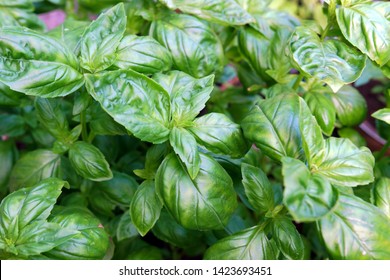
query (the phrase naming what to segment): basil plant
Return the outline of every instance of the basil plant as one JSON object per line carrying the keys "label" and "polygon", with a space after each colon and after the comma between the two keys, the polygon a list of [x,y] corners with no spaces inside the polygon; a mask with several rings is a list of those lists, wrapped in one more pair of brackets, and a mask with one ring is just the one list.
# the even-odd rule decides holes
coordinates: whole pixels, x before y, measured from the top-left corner
{"label": "basil plant", "polygon": [[[261,260],[299,259],[390,259],[390,161],[386,154],[389,143],[390,106],[382,108],[373,114],[388,141],[380,151],[372,152],[357,127],[369,117],[367,102],[356,86],[378,78],[385,86],[390,76],[390,3],[386,1],[352,0],[303,1],[237,0],[132,0],[78,1],[76,8],[73,1],[0,0],[0,254],[2,259],[253,259]],[[46,6],[67,11],[66,21],[49,31],[37,15]],[[390,100],[389,91],[383,90],[383,99]]]}

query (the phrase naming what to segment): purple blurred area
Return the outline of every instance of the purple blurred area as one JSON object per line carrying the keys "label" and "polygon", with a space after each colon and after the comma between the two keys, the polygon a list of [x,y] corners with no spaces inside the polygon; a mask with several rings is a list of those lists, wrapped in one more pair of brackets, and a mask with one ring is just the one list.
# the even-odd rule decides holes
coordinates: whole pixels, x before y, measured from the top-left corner
{"label": "purple blurred area", "polygon": [[50,30],[56,27],[61,24],[62,24],[66,17],[65,11],[57,9],[59,10],[54,10],[47,13],[40,14],[39,17],[42,21],[44,21],[46,25],[48,30]]}

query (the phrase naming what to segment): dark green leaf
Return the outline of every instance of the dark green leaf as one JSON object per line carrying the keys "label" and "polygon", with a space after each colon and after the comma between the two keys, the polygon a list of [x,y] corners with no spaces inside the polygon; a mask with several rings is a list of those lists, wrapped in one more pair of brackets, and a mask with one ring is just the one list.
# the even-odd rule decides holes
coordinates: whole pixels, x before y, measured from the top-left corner
{"label": "dark green leaf", "polygon": [[390,226],[390,220],[385,214],[376,207],[354,196],[341,194],[336,209],[318,222],[319,228],[326,246],[329,252],[334,259],[390,259]]}
{"label": "dark green leaf", "polygon": [[139,234],[136,227],[132,221],[129,211],[126,211],[121,217],[119,221],[116,233],[116,237],[118,241],[120,241],[126,239],[133,238],[139,236]]}
{"label": "dark green leaf", "polygon": [[27,153],[17,161],[13,168],[10,176],[9,185],[11,191],[17,190],[23,187],[27,187],[35,184],[46,178],[53,177],[59,177],[60,168],[60,161],[61,163],[60,155],[56,154],[49,150],[39,149]]}
{"label": "dark green leaf", "polygon": [[183,14],[172,13],[161,19],[153,22],[150,31],[151,35],[171,52],[173,59],[173,63],[174,67],[189,74],[194,77],[199,78],[204,77],[213,73],[221,71],[224,63],[223,50],[221,43],[216,35],[208,25],[202,21],[192,16]]}
{"label": "dark green leaf", "polygon": [[84,178],[95,181],[103,181],[111,179],[113,175],[110,169],[110,167],[104,156],[99,149],[91,144],[82,141],[78,141],[73,144],[70,148],[69,153],[69,158],[72,165],[77,173]]}
{"label": "dark green leaf", "polygon": [[16,160],[16,153],[17,155],[16,147],[14,141],[9,140],[7,141],[0,141],[0,160],[1,164],[0,173],[0,197],[2,198],[5,193],[6,193],[8,184],[7,184],[10,177],[10,174],[13,166]]}
{"label": "dark green leaf", "polygon": [[23,135],[25,132],[25,127],[26,125],[23,117],[19,115],[0,114],[0,121],[1,125],[0,130],[0,135],[4,135],[10,137],[15,137]]}
{"label": "dark green leaf", "polygon": [[133,222],[139,233],[143,236],[151,229],[152,229],[156,222],[159,218],[162,207],[162,204],[156,193],[154,181],[150,180],[146,180],[140,185],[133,198],[130,205],[130,215]]}
{"label": "dark green leaf", "polygon": [[115,121],[121,124],[130,131],[137,137],[144,141],[155,143],[155,144],[164,142],[168,140],[169,134],[168,124],[169,120],[169,96],[167,92],[154,81],[143,75],[130,70],[118,70],[96,75],[86,75],[88,92],[99,102],[105,111],[113,117]]}
{"label": "dark green leaf", "polygon": [[12,90],[6,85],[4,83],[0,82],[0,106],[15,107],[22,105],[22,101],[24,96],[23,94]]}
{"label": "dark green leaf", "polygon": [[282,171],[283,173],[285,189],[284,192],[284,203],[289,210],[295,221],[302,222],[315,221],[329,213],[335,206],[338,199],[338,191],[323,177],[316,174],[312,175],[304,163],[299,160],[286,157],[282,159],[283,167]]}
{"label": "dark green leaf", "polygon": [[121,41],[116,52],[117,56],[114,65],[124,70],[131,69],[138,72],[149,74],[164,71],[168,71],[172,65],[172,59],[171,55],[166,48],[161,45],[155,40],[148,36],[144,36],[126,35]]}
{"label": "dark green leaf", "polygon": [[268,238],[262,227],[263,226],[254,226],[227,237],[220,240],[209,248],[204,255],[204,259],[209,260],[276,260],[278,255],[278,250],[274,242]]}
{"label": "dark green leaf", "polygon": [[30,95],[34,95],[42,97],[54,97],[67,95],[75,91],[85,83],[83,77],[78,71],[78,61],[74,54],[66,48],[63,44],[51,37],[33,31],[15,27],[8,27],[0,30],[0,48],[1,52],[0,75],[0,81],[4,83],[14,90]]}
{"label": "dark green leaf", "polygon": [[275,207],[274,195],[273,192],[272,187],[266,175],[260,168],[256,167],[243,163],[241,166],[243,180],[242,180],[245,190],[245,192],[251,205],[252,205],[254,209],[260,213],[265,213],[271,210]]}
{"label": "dark green leaf", "polygon": [[94,21],[88,26],[83,35],[81,42],[81,52],[80,63],[83,68],[91,72],[98,72],[104,70],[113,64],[116,59],[116,49],[119,45],[126,28],[126,17],[123,3],[120,3],[98,17],[98,19]]}
{"label": "dark green leaf", "polygon": [[156,189],[165,206],[178,222],[186,228],[199,230],[216,229],[220,229],[224,227],[237,206],[236,195],[233,188],[233,183],[227,172],[212,158],[200,153],[200,171],[195,179],[191,179],[185,168],[174,154],[170,154],[165,159],[159,168],[156,177]]}
{"label": "dark green leaf", "polygon": [[124,135],[129,134],[125,127],[120,124],[114,120],[111,116],[102,109],[99,103],[95,102],[97,103],[92,106],[91,112],[91,116],[90,127],[94,134],[99,135]]}
{"label": "dark green leaf", "polygon": [[66,116],[61,107],[59,100],[55,99],[36,98],[35,103],[36,112],[39,119],[43,126],[55,137],[59,139],[62,139],[67,137],[69,133],[69,129],[68,122]]}
{"label": "dark green leaf", "polygon": [[315,77],[325,82],[336,92],[345,84],[351,83],[357,80],[361,74],[365,66],[365,56],[341,41],[333,40],[322,41],[316,33],[306,27],[298,27],[291,38],[290,47],[293,59],[298,69],[310,77]]}
{"label": "dark green leaf", "polygon": [[242,157],[248,150],[248,146],[243,136],[240,126],[236,124],[223,114],[217,113],[211,113],[196,119],[190,127],[188,127],[189,131],[194,135],[199,143],[212,152],[219,154],[229,155],[235,158]]}

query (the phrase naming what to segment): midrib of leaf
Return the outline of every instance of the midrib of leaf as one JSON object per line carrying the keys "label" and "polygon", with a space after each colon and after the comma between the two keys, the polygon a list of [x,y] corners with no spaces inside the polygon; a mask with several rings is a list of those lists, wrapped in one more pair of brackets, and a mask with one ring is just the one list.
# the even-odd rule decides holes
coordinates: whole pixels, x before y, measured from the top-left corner
{"label": "midrib of leaf", "polygon": [[253,232],[250,236],[249,241],[242,252],[239,256],[239,260],[240,259],[242,260],[243,258],[247,253],[251,245],[254,241],[258,234],[263,230],[264,226],[257,226],[257,228],[254,233]]}

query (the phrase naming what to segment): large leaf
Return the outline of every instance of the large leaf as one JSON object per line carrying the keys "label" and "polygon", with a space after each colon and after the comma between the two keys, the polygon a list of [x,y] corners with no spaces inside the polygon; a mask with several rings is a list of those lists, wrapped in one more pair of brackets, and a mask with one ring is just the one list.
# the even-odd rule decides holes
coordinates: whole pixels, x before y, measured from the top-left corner
{"label": "large leaf", "polygon": [[[15,26],[22,26],[30,28],[36,30],[43,31],[45,28],[44,22],[40,20],[37,14],[33,13],[32,10],[15,7],[9,7],[11,6],[6,7],[0,2],[0,16],[1,20],[0,23],[0,27]],[[12,3],[13,1],[7,1]]]}
{"label": "large leaf", "polygon": [[290,48],[294,62],[299,69],[306,75],[310,77],[315,77],[325,82],[336,92],[345,84],[351,83],[355,81],[359,78],[365,67],[366,60],[364,55],[340,41],[334,40],[330,40],[322,41],[316,33],[307,27],[297,27],[291,39]]}
{"label": "large leaf", "polygon": [[150,180],[146,180],[140,185],[133,198],[130,205],[130,215],[133,222],[139,233],[143,236],[152,228],[160,216],[160,213],[162,208],[162,204],[156,193],[155,189],[155,185],[154,181]]}
{"label": "large leaf", "polygon": [[112,65],[116,59],[116,49],[119,45],[126,28],[126,17],[123,3],[120,3],[101,15],[87,27],[81,41],[81,50],[80,63],[83,68],[93,73],[101,71]]}
{"label": "large leaf", "polygon": [[203,259],[210,260],[273,260],[277,259],[278,253],[278,249],[273,241],[269,240],[262,226],[254,226],[224,238],[212,245],[206,252]]}
{"label": "large leaf", "polygon": [[86,142],[81,141],[77,141],[70,147],[69,152],[69,157],[70,161],[76,172],[78,174],[84,178],[95,181],[103,181],[111,179],[113,175],[109,165],[101,151],[93,145]]}
{"label": "large leaf", "polygon": [[376,207],[355,196],[341,194],[336,209],[318,222],[319,229],[329,252],[334,259],[390,259],[390,226],[390,220],[385,214]]}
{"label": "large leaf", "polygon": [[259,104],[253,107],[249,113],[244,119],[241,124],[246,138],[251,141],[267,155],[276,160],[280,161],[283,156],[287,156],[295,158],[300,158],[304,155],[301,143],[301,136],[299,126],[299,114],[300,108],[298,95],[293,94],[279,95],[260,102]]}
{"label": "large leaf", "polygon": [[156,176],[156,189],[165,206],[175,219],[186,228],[199,230],[218,229],[222,229],[227,223],[237,206],[236,195],[233,188],[233,183],[227,172],[212,158],[200,153],[200,169],[196,178],[191,179],[185,168],[174,154],[170,154],[165,159],[158,169]]}
{"label": "large leaf", "polygon": [[121,41],[116,52],[117,56],[114,65],[122,69],[131,69],[138,72],[152,74],[157,72],[166,71],[170,69],[172,65],[172,59],[171,55],[166,48],[161,45],[155,40],[148,36],[144,36],[126,35]]}
{"label": "large leaf", "polygon": [[27,153],[17,161],[12,170],[9,183],[10,189],[12,191],[19,189],[23,187],[27,187],[35,184],[39,182],[44,179],[51,177],[58,177],[60,170],[60,161],[61,163],[60,155],[56,154],[49,150],[38,149]]}
{"label": "large leaf", "polygon": [[192,14],[204,19],[220,24],[229,25],[244,25],[254,21],[253,17],[234,0],[197,0],[193,1],[179,0],[161,0],[159,1],[167,5],[170,9],[174,10],[178,9],[183,12]]}
{"label": "large leaf", "polygon": [[171,52],[173,59],[173,64],[175,68],[189,74],[194,77],[199,78],[209,75],[217,71],[221,71],[224,63],[223,50],[221,43],[218,38],[209,25],[198,19],[189,15],[172,13],[159,20],[153,22],[150,31],[151,35]]}
{"label": "large leaf", "polygon": [[333,184],[341,186],[347,186],[351,187],[368,184],[374,180],[373,171],[374,163],[375,161],[373,156],[369,149],[365,147],[357,148],[349,139],[337,138],[332,137],[325,140],[325,146],[324,153],[321,153],[314,157],[312,162],[311,169],[313,173],[321,175],[329,180]]}
{"label": "large leaf", "polygon": [[17,137],[23,135],[25,132],[25,128],[26,124],[24,118],[20,115],[0,114],[0,122],[2,125],[0,128],[0,135],[2,135],[10,137]]}
{"label": "large leaf", "polygon": [[390,179],[385,177],[381,177],[375,184],[373,191],[373,199],[376,206],[380,209],[390,218]]}
{"label": "large leaf", "polygon": [[342,33],[347,40],[370,58],[382,66],[388,62],[390,58],[390,23],[382,13],[369,4],[359,4],[348,7],[340,7],[336,9],[336,15],[338,24]]}
{"label": "large leaf", "polygon": [[0,29],[0,81],[4,83],[14,90],[30,95],[45,97],[65,96],[73,92],[82,86],[84,82],[83,77],[78,71],[78,61],[74,54],[58,41],[43,34],[22,28],[12,27]]}
{"label": "large leaf", "polygon": [[323,177],[317,174],[312,175],[306,165],[299,160],[286,157],[282,159],[283,167],[282,171],[283,173],[285,189],[284,192],[284,203],[289,210],[295,221],[302,222],[314,221],[324,216],[331,211],[336,204],[338,197],[338,191]]}
{"label": "large leaf", "polygon": [[168,140],[169,134],[169,96],[167,92],[154,81],[143,75],[130,70],[118,70],[95,75],[86,75],[87,85],[88,92],[98,101],[106,112],[113,117],[115,121],[121,124],[137,137],[144,141],[155,143],[161,143]]}
{"label": "large leaf", "polygon": [[271,210],[272,211],[275,206],[274,195],[271,185],[266,175],[260,168],[256,167],[243,163],[241,167],[243,180],[242,181],[247,196],[250,203],[257,212],[261,213],[265,213]]}
{"label": "large leaf", "polygon": [[211,113],[196,119],[190,127],[188,127],[189,131],[196,137],[197,141],[207,149],[215,153],[229,155],[236,158],[241,157],[248,151],[248,146],[243,136],[243,134],[239,125],[233,122],[223,114],[217,113]]}
{"label": "large leaf", "polygon": [[178,71],[172,71],[167,74],[158,74],[153,76],[154,80],[162,86],[170,94],[171,110],[171,115],[173,123],[177,126],[185,126],[191,123],[196,116],[204,109],[205,105],[208,100],[213,89],[214,76],[212,75],[199,79],[194,78],[188,74]]}

